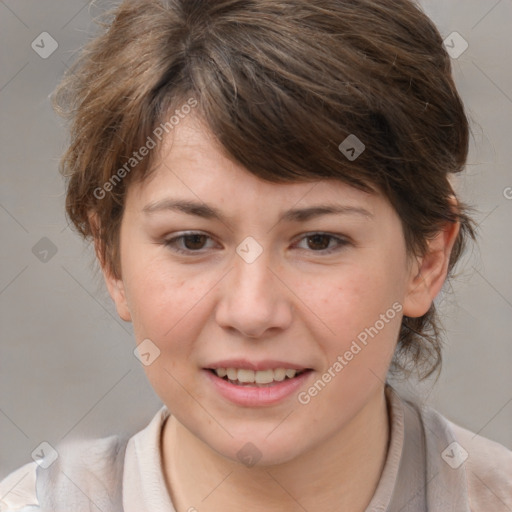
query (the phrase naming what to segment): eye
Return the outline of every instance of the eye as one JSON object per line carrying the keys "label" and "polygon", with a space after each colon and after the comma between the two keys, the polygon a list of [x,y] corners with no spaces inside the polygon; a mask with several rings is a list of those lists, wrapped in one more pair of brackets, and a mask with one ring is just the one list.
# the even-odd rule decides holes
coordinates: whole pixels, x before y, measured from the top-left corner
{"label": "eye", "polygon": [[[164,241],[164,245],[176,253],[187,254],[201,253],[209,248],[204,246],[207,241],[212,239],[209,235],[199,232],[188,232],[171,238]],[[345,246],[351,243],[344,238],[330,234],[321,232],[314,232],[307,234],[300,239],[301,242],[306,241],[307,248],[305,250],[312,252],[327,254],[340,250]]]}
{"label": "eye", "polygon": [[[349,244],[349,241],[345,239],[328,233],[317,232],[315,233],[307,233],[300,241],[306,241],[308,248],[315,252],[320,252],[327,254],[337,251]],[[334,245],[330,244],[334,241]]]}
{"label": "eye", "polygon": [[[164,245],[174,251],[178,253],[187,254],[198,252],[202,249],[206,240],[211,239],[208,235],[200,232],[188,232],[175,237],[165,240]],[[184,245],[185,249],[176,246],[178,245]]]}

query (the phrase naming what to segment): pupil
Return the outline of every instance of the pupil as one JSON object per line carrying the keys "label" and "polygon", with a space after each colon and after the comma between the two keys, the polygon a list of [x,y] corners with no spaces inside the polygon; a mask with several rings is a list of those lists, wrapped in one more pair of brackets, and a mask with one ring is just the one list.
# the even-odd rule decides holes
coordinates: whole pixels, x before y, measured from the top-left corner
{"label": "pupil", "polygon": [[[313,244],[307,244],[313,249],[324,249],[328,247],[329,243],[329,237],[328,235],[320,234],[315,234],[317,235],[312,235],[308,237],[308,241],[314,240]],[[321,246],[324,246],[322,247],[314,247],[316,243],[318,243],[318,239],[323,239],[325,242],[327,239],[327,244],[324,244],[320,243]]]}
{"label": "pupil", "polygon": [[[198,246],[194,244],[199,241],[197,240],[203,238],[204,240],[205,235],[199,234],[193,234],[191,235],[186,235],[185,240],[184,238],[185,246],[189,249],[199,249],[204,245],[199,242]],[[190,243],[187,243],[191,240],[193,240],[192,245],[192,247]]]}

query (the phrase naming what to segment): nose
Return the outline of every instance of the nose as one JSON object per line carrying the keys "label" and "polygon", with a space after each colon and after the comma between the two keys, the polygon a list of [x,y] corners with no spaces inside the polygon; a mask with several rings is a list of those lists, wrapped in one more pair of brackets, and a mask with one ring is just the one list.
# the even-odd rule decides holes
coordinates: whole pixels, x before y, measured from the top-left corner
{"label": "nose", "polygon": [[283,282],[283,276],[279,276],[279,271],[271,268],[269,260],[264,252],[250,264],[236,254],[234,260],[234,268],[222,282],[221,294],[216,311],[216,320],[219,325],[226,329],[237,331],[245,337],[252,338],[263,337],[270,330],[274,334],[280,330],[284,330],[291,324],[293,305],[291,301],[291,292]]}

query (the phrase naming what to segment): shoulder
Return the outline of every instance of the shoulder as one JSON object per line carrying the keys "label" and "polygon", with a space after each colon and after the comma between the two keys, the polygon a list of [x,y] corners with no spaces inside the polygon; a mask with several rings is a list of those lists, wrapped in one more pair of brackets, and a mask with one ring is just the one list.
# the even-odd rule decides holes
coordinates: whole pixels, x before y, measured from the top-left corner
{"label": "shoulder", "polygon": [[498,511],[512,511],[512,451],[501,444],[481,436],[446,419],[454,434],[456,440],[464,450],[463,456],[467,457],[464,463],[466,467],[466,472],[470,502],[474,512]]}
{"label": "shoulder", "polygon": [[73,504],[82,498],[76,484],[83,488],[90,489],[92,493],[111,497],[115,495],[122,473],[123,454],[127,439],[115,435],[105,438],[82,440],[65,443],[58,446],[46,465],[43,458],[39,464],[35,462],[28,463],[9,474],[0,484],[0,512],[27,512],[40,510],[42,503],[55,504],[64,498]]}
{"label": "shoulder", "polygon": [[39,504],[36,495],[36,468],[39,466],[34,462],[26,464],[9,474],[5,479],[0,482],[0,512],[26,512],[34,510],[39,510]]}
{"label": "shoulder", "polygon": [[422,416],[428,431],[444,439],[449,439],[445,446],[439,448],[444,471],[453,472],[460,469],[464,471],[467,490],[468,499],[472,512],[512,512],[512,451],[499,443],[479,435],[451,421],[435,409],[428,407],[423,408]]}
{"label": "shoulder", "polygon": [[[143,456],[147,451],[148,445],[158,446],[159,433],[162,423],[170,413],[164,405],[144,429],[131,436],[112,435],[108,437],[68,441],[57,445],[52,454],[36,462],[30,462],[12,472],[0,482],[0,512],[29,512],[43,510],[70,510],[78,512],[91,510],[91,500],[87,497],[94,496],[95,507],[110,512],[122,511],[122,495],[125,464],[129,443],[136,444]],[[137,463],[132,452],[131,466]]]}

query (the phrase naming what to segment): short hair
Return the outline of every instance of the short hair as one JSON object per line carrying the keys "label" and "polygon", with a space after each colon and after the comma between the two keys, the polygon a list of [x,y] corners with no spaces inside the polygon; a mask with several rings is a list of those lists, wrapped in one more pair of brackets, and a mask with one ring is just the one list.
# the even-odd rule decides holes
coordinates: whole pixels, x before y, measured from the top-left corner
{"label": "short hair", "polygon": [[[429,241],[446,222],[460,222],[460,230],[449,261],[448,278],[470,238],[475,240],[475,226],[464,203],[452,207],[450,176],[464,169],[468,151],[469,128],[463,104],[453,82],[451,63],[436,26],[411,0],[125,0],[107,14],[101,33],[87,43],[53,95],[57,111],[70,120],[70,143],[61,161],[61,171],[67,178],[66,213],[83,238],[95,238],[100,259],[114,276],[120,277],[119,236],[126,191],[131,182],[144,180],[153,170],[158,151],[147,151],[145,158],[136,158],[134,153],[170,132],[186,113],[196,116],[209,129],[227,156],[261,179],[279,183],[336,179],[364,191],[383,193],[401,218],[408,255],[425,255]],[[441,367],[441,327],[434,303],[422,318],[403,317],[395,356],[389,369],[394,373],[417,371],[422,381]],[[357,137],[366,147],[357,158],[348,158],[338,147],[348,136]]]}

